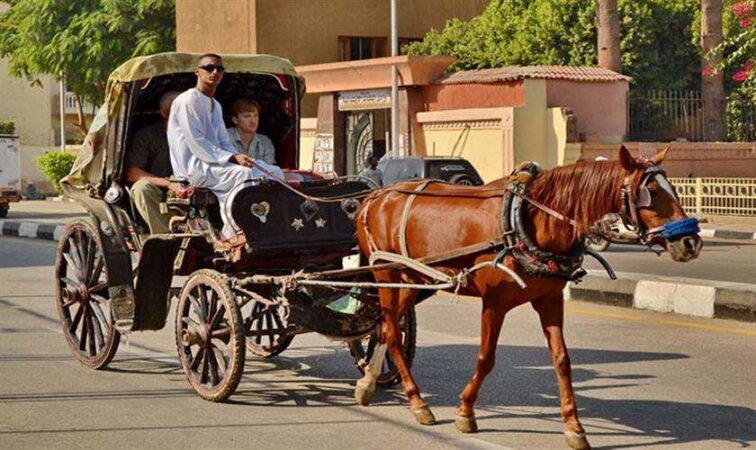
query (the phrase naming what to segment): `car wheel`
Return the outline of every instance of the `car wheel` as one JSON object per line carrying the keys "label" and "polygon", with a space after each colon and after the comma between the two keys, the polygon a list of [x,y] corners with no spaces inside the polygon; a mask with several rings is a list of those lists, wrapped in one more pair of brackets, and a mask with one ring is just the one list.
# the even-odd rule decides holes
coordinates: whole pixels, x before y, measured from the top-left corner
{"label": "car wheel", "polygon": [[449,183],[468,186],[473,186],[474,184],[472,180],[469,176],[461,174],[460,174],[452,176],[449,180]]}

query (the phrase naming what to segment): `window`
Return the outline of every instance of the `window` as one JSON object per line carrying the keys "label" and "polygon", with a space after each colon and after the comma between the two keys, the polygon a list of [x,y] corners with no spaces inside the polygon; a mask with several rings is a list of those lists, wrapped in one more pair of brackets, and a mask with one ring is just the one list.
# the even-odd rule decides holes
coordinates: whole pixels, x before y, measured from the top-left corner
{"label": "window", "polygon": [[339,52],[339,61],[349,61],[376,58],[386,56],[387,39],[382,37],[360,37],[342,36],[338,38]]}

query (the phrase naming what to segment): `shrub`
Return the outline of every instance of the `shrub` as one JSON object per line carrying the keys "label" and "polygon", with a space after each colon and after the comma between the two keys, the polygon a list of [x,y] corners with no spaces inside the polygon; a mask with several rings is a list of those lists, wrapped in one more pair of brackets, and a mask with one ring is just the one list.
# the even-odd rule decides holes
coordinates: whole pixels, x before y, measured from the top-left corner
{"label": "shrub", "polygon": [[39,170],[46,175],[51,182],[58,193],[62,194],[63,192],[59,183],[62,178],[69,174],[76,158],[76,154],[71,152],[55,151],[49,151],[42,155],[36,158],[36,160]]}
{"label": "shrub", "polygon": [[15,134],[15,124],[13,121],[9,120],[0,120],[0,134],[6,134],[11,135]]}

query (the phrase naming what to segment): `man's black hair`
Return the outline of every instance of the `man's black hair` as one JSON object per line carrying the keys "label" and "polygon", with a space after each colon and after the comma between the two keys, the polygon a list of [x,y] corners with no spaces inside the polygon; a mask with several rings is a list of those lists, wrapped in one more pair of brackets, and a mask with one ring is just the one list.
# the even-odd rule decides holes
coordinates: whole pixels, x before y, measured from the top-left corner
{"label": "man's black hair", "polygon": [[199,65],[203,59],[207,57],[211,57],[216,58],[222,60],[222,57],[219,55],[215,53],[205,53],[198,57],[197,64]]}

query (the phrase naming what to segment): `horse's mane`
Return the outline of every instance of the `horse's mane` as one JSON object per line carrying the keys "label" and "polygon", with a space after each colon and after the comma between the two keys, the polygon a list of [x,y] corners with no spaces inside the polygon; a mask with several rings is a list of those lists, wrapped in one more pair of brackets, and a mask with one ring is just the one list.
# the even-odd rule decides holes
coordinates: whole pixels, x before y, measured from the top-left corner
{"label": "horse's mane", "polygon": [[[620,206],[620,190],[627,172],[618,161],[585,161],[544,171],[529,185],[528,192],[532,198],[578,222],[580,226],[573,230],[572,236],[576,237],[585,232],[587,227],[593,224],[609,211],[618,211]],[[549,233],[559,231],[556,229],[566,225],[550,215],[547,225]],[[535,207],[529,207],[531,214],[535,212]]]}

